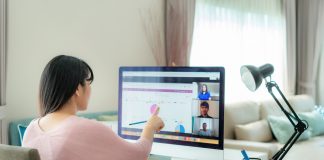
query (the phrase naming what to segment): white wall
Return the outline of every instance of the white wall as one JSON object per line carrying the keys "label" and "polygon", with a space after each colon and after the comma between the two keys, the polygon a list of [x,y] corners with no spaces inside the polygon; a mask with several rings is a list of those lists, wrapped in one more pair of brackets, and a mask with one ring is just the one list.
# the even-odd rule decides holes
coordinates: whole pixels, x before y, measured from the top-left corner
{"label": "white wall", "polygon": [[94,71],[94,82],[92,86],[92,94],[89,106],[88,112],[112,110],[117,110],[118,94],[118,67],[124,65],[157,65],[148,45],[141,18],[140,11],[150,9],[161,15],[160,21],[163,21],[164,13],[164,0],[54,0],[10,0],[8,3],[8,68],[7,93],[8,119],[17,119],[34,116],[38,115],[37,101],[38,85],[43,68],[50,59],[59,54],[68,54],[82,58],[91,66]]}

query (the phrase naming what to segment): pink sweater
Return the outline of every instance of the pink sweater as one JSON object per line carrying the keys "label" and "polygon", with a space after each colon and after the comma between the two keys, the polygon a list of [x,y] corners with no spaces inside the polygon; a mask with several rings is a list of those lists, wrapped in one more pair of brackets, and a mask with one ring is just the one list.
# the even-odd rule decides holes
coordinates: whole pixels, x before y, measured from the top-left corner
{"label": "pink sweater", "polygon": [[147,159],[153,142],[142,138],[135,143],[128,142],[121,138],[112,131],[112,129],[98,122],[75,116],[70,116],[63,121],[58,127],[46,132],[42,131],[38,124],[38,119],[32,121],[26,130],[22,144],[25,147],[36,148],[40,154],[41,160],[142,160]]}

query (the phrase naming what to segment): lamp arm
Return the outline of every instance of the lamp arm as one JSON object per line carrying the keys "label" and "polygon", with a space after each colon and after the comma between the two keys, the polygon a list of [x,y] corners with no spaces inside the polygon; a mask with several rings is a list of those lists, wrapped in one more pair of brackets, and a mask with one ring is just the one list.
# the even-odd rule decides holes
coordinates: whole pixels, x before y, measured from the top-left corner
{"label": "lamp arm", "polygon": [[[276,102],[282,111],[288,119],[293,126],[295,131],[293,134],[286,143],[271,159],[272,160],[282,160],[287,153],[300,136],[308,127],[298,116],[291,106],[288,101],[283,94],[276,83],[273,81],[271,81],[266,83],[266,88],[267,86],[268,91]],[[289,108],[291,112],[290,114],[286,109],[285,111],[285,109],[280,102],[273,93],[272,90],[273,87],[275,87],[286,104]],[[294,119],[297,123],[296,123],[292,120]]]}
{"label": "lamp arm", "polygon": [[[279,88],[279,86],[273,81],[271,81],[266,83],[266,88],[267,86],[268,91],[276,102],[282,111],[289,120],[292,125],[294,126],[297,125],[293,122],[292,118],[296,120],[297,122],[300,121],[301,121],[298,116],[293,109],[286,98],[285,97]],[[272,91],[272,88],[275,87],[279,93],[281,97],[289,108],[292,113],[291,115],[285,108],[284,108],[280,102],[276,97]]]}
{"label": "lamp arm", "polygon": [[298,139],[302,133],[302,132],[295,131],[293,134],[283,147],[270,159],[273,160],[282,160],[286,154],[287,154],[290,149]]}

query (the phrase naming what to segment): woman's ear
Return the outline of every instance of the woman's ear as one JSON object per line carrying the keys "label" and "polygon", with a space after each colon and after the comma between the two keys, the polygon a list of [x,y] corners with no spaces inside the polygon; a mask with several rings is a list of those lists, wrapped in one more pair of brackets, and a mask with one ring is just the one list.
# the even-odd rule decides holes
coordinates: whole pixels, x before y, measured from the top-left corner
{"label": "woman's ear", "polygon": [[76,95],[79,96],[80,96],[81,85],[79,84],[75,92]]}
{"label": "woman's ear", "polygon": [[80,96],[78,88],[75,93],[75,95]]}

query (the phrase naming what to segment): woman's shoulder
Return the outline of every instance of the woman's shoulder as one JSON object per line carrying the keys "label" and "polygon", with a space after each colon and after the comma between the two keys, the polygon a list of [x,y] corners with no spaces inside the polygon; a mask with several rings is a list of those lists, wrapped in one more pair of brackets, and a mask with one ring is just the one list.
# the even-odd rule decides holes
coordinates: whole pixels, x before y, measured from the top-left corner
{"label": "woman's shoulder", "polygon": [[93,131],[98,131],[107,130],[108,127],[97,121],[92,119],[83,118],[83,117],[74,116],[70,123],[69,127],[73,127],[77,129],[81,129],[81,130],[90,132]]}
{"label": "woman's shoulder", "polygon": [[37,137],[37,135],[41,135],[42,133],[41,129],[39,128],[38,121],[41,118],[36,118],[34,119],[30,122],[26,128],[25,132],[19,133],[24,137],[22,142],[22,146],[25,146],[27,141],[28,142],[31,141]]}
{"label": "woman's shoulder", "polygon": [[40,118],[36,118],[32,120],[31,120],[29,124],[27,125],[26,130],[26,131],[29,130],[34,129],[38,127],[38,122]]}
{"label": "woman's shoulder", "polygon": [[109,139],[114,133],[111,128],[95,120],[87,119],[88,118],[79,117],[75,116],[69,123],[71,123],[66,126],[66,132],[68,132],[69,137],[72,136],[71,140],[74,139],[83,139],[83,142],[90,143],[92,143],[97,140],[96,139],[100,137],[101,140],[107,137],[109,137],[105,139]]}

